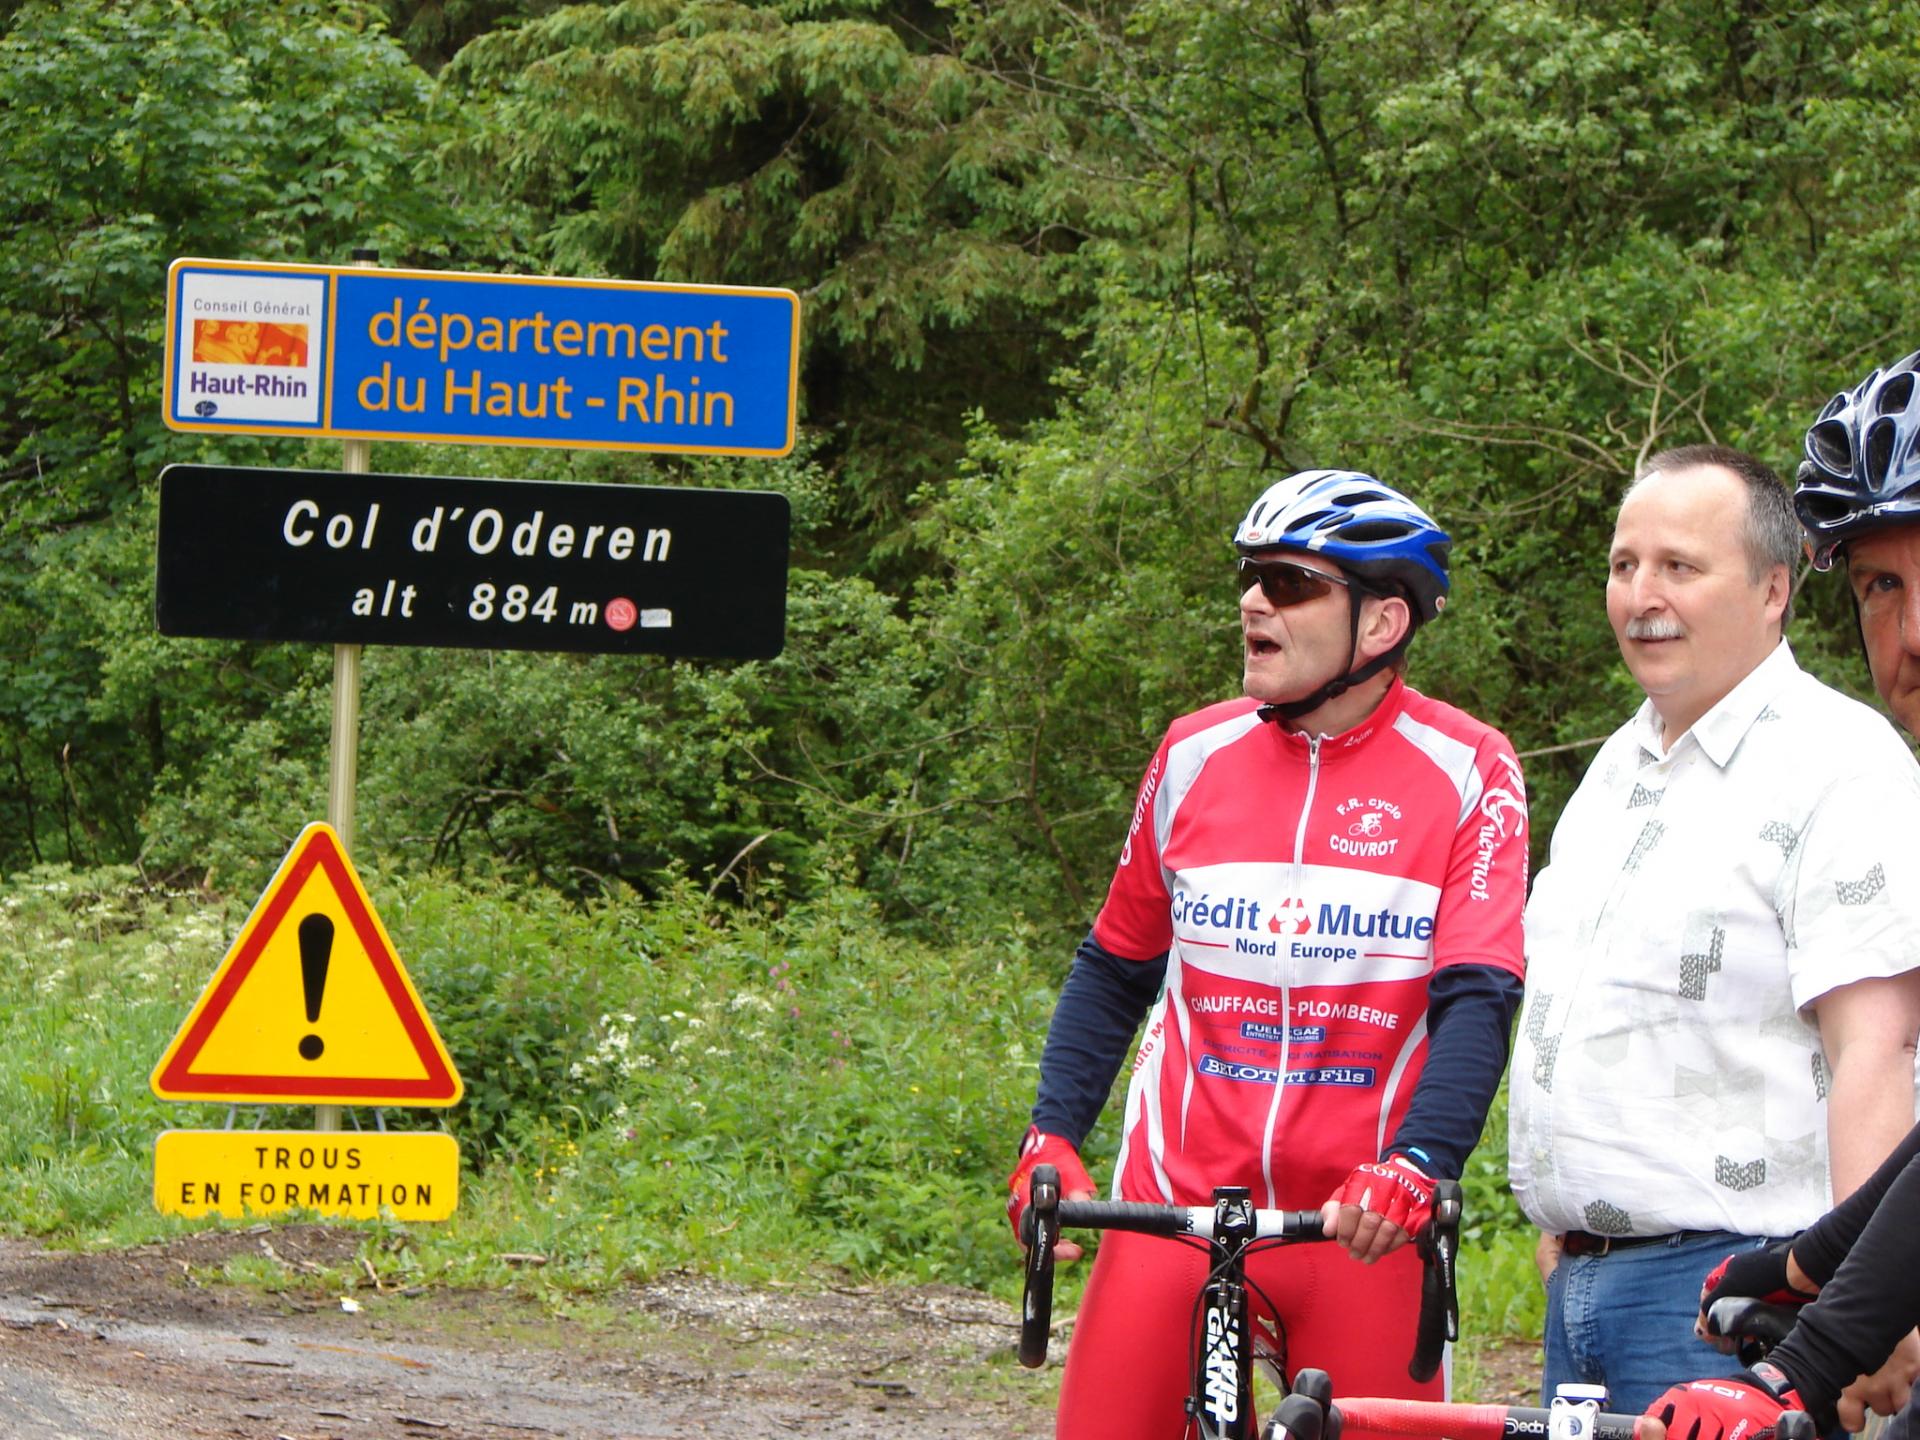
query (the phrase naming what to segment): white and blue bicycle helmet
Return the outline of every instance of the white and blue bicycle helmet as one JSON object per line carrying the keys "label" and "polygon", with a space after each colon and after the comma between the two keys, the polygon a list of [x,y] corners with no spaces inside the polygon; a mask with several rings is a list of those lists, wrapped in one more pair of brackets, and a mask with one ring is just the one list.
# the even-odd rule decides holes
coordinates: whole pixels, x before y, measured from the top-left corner
{"label": "white and blue bicycle helmet", "polygon": [[1871,373],[1854,388],[1832,397],[1807,432],[1793,500],[1795,511],[1810,539],[1814,569],[1828,570],[1847,541],[1881,528],[1920,522],[1920,372],[1920,351]]}
{"label": "white and blue bicycle helmet", "polygon": [[1349,666],[1357,643],[1363,593],[1402,596],[1410,607],[1410,626],[1398,646],[1301,700],[1262,708],[1289,719],[1310,711],[1397,661],[1420,625],[1435,618],[1445,606],[1450,584],[1448,569],[1451,538],[1427,513],[1404,495],[1371,476],[1355,471],[1322,469],[1299,472],[1270,486],[1254,503],[1234,533],[1233,542],[1240,554],[1251,557],[1277,550],[1306,551],[1326,557],[1359,584],[1349,589],[1351,620]]}

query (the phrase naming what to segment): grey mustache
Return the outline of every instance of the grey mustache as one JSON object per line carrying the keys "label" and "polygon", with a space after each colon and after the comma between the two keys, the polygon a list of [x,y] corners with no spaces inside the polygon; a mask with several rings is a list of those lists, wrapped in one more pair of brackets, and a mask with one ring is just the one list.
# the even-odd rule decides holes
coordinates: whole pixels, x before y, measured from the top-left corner
{"label": "grey mustache", "polygon": [[1625,631],[1628,638],[1636,640],[1664,640],[1683,638],[1684,630],[1676,620],[1664,617],[1633,617],[1626,622]]}

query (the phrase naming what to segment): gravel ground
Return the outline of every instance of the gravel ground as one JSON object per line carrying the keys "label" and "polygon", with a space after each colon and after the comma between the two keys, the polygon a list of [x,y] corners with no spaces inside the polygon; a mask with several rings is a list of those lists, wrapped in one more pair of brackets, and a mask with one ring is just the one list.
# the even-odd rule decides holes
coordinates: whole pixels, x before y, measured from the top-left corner
{"label": "gravel ground", "polygon": [[[560,1436],[591,1440],[715,1433],[866,1437],[992,1437],[1050,1431],[1051,1382],[1013,1365],[1014,1309],[981,1294],[942,1287],[753,1290],[683,1273],[580,1305],[571,1317],[521,1295],[490,1291],[385,1291],[365,1280],[344,1297],[318,1273],[349,1274],[361,1234],[318,1225],[204,1233],[159,1245],[92,1254],[45,1251],[27,1242],[0,1240],[0,1436],[37,1440],[175,1440],[236,1436],[286,1440]],[[257,1254],[284,1261],[294,1281],[279,1293],[209,1280],[232,1257]]]}

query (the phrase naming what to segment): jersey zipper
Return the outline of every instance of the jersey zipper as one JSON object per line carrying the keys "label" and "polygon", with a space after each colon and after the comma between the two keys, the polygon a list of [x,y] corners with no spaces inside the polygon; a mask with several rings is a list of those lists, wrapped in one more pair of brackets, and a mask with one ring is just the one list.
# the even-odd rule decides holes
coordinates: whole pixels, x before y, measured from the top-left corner
{"label": "jersey zipper", "polygon": [[1309,752],[1309,781],[1297,826],[1292,878],[1294,896],[1299,899],[1303,876],[1304,843],[1311,807],[1316,796],[1320,749],[1325,737],[1316,735],[1308,738]]}
{"label": "jersey zipper", "polygon": [[[1275,954],[1280,992],[1280,1051],[1273,1096],[1266,1119],[1262,1144],[1262,1175],[1266,1190],[1268,1208],[1277,1207],[1278,1201],[1272,1170],[1274,1134],[1279,1110],[1283,1099],[1290,1060],[1292,957]],[[1309,779],[1296,830],[1295,849],[1292,864],[1291,897],[1299,901],[1305,914],[1305,900],[1302,892],[1304,873],[1304,843],[1312,805],[1316,797],[1320,750],[1324,737],[1315,735],[1307,738],[1309,749]]]}

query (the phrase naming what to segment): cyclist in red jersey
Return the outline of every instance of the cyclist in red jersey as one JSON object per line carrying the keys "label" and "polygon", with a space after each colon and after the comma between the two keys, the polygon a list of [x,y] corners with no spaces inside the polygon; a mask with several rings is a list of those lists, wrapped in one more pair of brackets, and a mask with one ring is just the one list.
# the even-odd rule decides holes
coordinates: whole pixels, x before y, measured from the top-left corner
{"label": "cyclist in red jersey", "polygon": [[[1510,743],[1496,730],[1407,686],[1401,673],[1408,640],[1445,605],[1449,536],[1406,496],[1358,472],[1305,471],[1261,495],[1236,531],[1245,696],[1175,720],[1149,766],[1107,900],[1077,954],[1049,1029],[1032,1123],[1010,1184],[1015,1226],[1035,1164],[1056,1164],[1066,1198],[1091,1198],[1094,1186],[1078,1156],[1142,1018],[1113,1190],[1118,1199],[1206,1204],[1215,1185],[1247,1185],[1259,1207],[1324,1208],[1335,1246],[1291,1247],[1252,1258],[1256,1298],[1284,1327],[1289,1364],[1322,1367],[1343,1392],[1439,1399],[1445,1378],[1420,1386],[1407,1379],[1421,1266],[1405,1240],[1426,1221],[1435,1178],[1459,1177],[1498,1085],[1523,978],[1521,915],[1526,883],[1526,793]],[[1103,1240],[1069,1349],[1056,1433],[1068,1440],[1164,1440],[1184,1430],[1191,1318],[1206,1259],[1167,1241],[1114,1232]]]}

